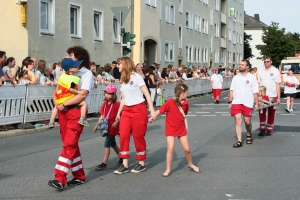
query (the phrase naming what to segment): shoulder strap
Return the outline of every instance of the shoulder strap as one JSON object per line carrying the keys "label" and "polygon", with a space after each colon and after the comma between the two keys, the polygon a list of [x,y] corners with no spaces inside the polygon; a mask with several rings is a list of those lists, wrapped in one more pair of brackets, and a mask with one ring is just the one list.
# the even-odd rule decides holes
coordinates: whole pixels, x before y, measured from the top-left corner
{"label": "shoulder strap", "polygon": [[186,118],[186,116],[181,106],[178,106],[179,111],[181,112],[184,118]]}
{"label": "shoulder strap", "polygon": [[[109,111],[106,117],[107,119],[109,117],[111,110],[113,106],[113,103],[112,103]],[[105,111],[104,112],[105,114]]]}

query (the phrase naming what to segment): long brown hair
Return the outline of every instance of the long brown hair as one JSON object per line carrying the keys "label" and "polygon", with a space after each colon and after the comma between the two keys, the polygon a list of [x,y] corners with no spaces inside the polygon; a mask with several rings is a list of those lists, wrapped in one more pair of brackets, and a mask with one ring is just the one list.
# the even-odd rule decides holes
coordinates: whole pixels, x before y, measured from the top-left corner
{"label": "long brown hair", "polygon": [[122,66],[122,68],[120,81],[121,85],[123,83],[127,84],[130,80],[131,75],[134,70],[135,67],[133,61],[128,57],[123,57],[120,59]]}
{"label": "long brown hair", "polygon": [[180,98],[179,100],[180,95],[188,90],[188,86],[184,84],[180,83],[181,84],[177,84],[174,89],[175,96],[174,100],[177,106],[180,106],[181,102],[180,104]]}

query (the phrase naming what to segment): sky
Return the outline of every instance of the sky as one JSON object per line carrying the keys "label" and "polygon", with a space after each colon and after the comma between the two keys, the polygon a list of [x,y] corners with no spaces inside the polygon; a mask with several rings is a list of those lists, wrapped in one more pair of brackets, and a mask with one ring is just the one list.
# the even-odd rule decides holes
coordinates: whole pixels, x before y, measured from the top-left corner
{"label": "sky", "polygon": [[268,25],[270,25],[272,21],[275,22],[279,23],[279,28],[285,28],[286,32],[290,32],[294,33],[295,32],[300,33],[299,16],[300,1],[298,0],[244,0],[244,9],[246,13],[250,16],[254,17],[254,14],[259,14],[260,18],[260,21]]}

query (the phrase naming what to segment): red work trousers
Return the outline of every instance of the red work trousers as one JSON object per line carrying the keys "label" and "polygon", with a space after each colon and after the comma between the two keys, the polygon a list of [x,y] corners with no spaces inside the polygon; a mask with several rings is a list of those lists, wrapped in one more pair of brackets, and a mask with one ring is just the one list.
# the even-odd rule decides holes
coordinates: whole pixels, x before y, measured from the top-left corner
{"label": "red work trousers", "polygon": [[133,133],[133,137],[136,150],[136,160],[145,160],[146,158],[146,146],[145,135],[147,130],[148,114],[145,102],[132,106],[124,106],[122,112],[121,116],[119,130],[120,128],[120,149],[119,158],[126,158],[124,159],[130,158],[130,137],[131,133]]}
{"label": "red work trousers", "polygon": [[82,163],[80,150],[78,145],[79,139],[83,129],[82,125],[78,124],[80,117],[80,108],[73,108],[66,111],[59,111],[58,114],[60,129],[61,140],[63,144],[61,153],[56,164],[54,174],[55,172],[55,180],[59,181],[64,185],[66,185],[67,179],[67,175],[70,169],[71,169],[74,178],[82,180],[85,180],[85,175]]}
{"label": "red work trousers", "polygon": [[218,102],[219,100],[222,89],[212,89],[213,96],[214,98],[214,102]]}
{"label": "red work trousers", "polygon": [[[269,107],[262,110],[262,111],[263,112],[259,111],[260,131],[266,131],[273,132],[274,126],[275,114],[276,110],[273,105],[272,107]],[[275,97],[270,98],[268,99],[273,99],[273,102],[277,102],[277,98]],[[266,123],[266,115],[268,109],[268,118]]]}

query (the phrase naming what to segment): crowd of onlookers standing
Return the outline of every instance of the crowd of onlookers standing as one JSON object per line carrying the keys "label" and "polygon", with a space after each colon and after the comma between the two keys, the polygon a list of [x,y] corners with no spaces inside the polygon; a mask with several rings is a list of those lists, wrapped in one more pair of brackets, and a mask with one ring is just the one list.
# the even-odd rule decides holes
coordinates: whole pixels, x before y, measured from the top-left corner
{"label": "crowd of onlookers standing", "polygon": [[[53,64],[49,64],[44,60],[38,60],[34,57],[28,56],[22,60],[22,66],[17,66],[15,57],[8,57],[5,51],[0,51],[0,86],[4,84],[10,84],[13,86],[18,85],[57,85],[58,78],[64,73],[61,65],[62,59]],[[138,63],[136,66],[135,71],[143,76],[144,80],[154,103],[156,94],[159,83],[163,82],[167,83],[180,82],[191,79],[209,79],[215,73],[212,67],[199,66],[197,67],[191,64],[187,65],[183,65],[178,68],[171,64],[164,68],[161,67],[160,64],[154,63],[150,66],[145,63]],[[111,63],[107,63],[103,66],[97,66],[95,62],[90,62],[90,69],[94,76],[95,86],[98,84],[106,84],[114,82],[118,83],[120,79],[121,75],[117,66],[119,65],[121,59],[117,59],[117,61],[112,61]],[[228,67],[224,68],[220,65],[218,69],[220,75],[224,77],[231,77],[237,72]],[[7,126],[4,128],[0,126],[0,131],[9,129],[13,127]]]}

